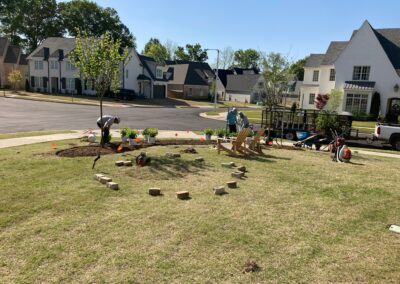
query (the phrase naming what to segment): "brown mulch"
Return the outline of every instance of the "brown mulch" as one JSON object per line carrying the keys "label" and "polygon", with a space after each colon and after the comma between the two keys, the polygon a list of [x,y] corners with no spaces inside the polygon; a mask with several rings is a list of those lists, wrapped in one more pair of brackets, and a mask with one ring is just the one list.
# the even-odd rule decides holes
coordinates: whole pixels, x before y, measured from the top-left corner
{"label": "brown mulch", "polygon": [[243,273],[245,273],[256,272],[260,270],[260,268],[258,264],[254,261],[248,261],[248,263],[247,261],[243,267]]}

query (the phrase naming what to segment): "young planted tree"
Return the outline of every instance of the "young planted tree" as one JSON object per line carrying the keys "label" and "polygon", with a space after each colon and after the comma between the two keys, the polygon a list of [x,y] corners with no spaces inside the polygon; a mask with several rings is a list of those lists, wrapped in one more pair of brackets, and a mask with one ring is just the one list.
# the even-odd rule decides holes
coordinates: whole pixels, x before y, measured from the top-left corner
{"label": "young planted tree", "polygon": [[17,90],[17,88],[18,84],[22,81],[23,77],[21,71],[17,70],[13,70],[13,71],[9,73],[8,77],[8,81],[13,85],[15,93]]}
{"label": "young planted tree", "polygon": [[[106,32],[102,37],[97,38],[78,32],[77,35],[75,48],[70,57],[71,63],[78,69],[81,80],[85,80],[94,82],[94,87],[100,103],[100,117],[103,117],[103,99],[105,92],[109,90],[116,91],[120,86],[120,80],[121,64],[130,60],[126,60],[127,54],[127,50],[121,52],[121,39],[113,40],[110,34]],[[101,132],[101,145],[103,148],[105,139],[104,134],[104,130],[102,127]]]}

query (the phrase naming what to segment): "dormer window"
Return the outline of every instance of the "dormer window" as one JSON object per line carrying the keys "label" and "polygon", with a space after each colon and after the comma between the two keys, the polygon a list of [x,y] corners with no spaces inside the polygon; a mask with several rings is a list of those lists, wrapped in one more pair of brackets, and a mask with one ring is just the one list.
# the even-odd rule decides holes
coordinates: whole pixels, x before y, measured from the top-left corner
{"label": "dormer window", "polygon": [[163,77],[163,72],[161,68],[157,68],[156,71],[156,78],[158,79],[162,79]]}
{"label": "dormer window", "polygon": [[354,66],[353,73],[353,80],[358,81],[367,81],[369,80],[370,70],[370,66]]}
{"label": "dormer window", "polygon": [[313,82],[318,82],[319,78],[319,70],[314,70],[313,73]]}

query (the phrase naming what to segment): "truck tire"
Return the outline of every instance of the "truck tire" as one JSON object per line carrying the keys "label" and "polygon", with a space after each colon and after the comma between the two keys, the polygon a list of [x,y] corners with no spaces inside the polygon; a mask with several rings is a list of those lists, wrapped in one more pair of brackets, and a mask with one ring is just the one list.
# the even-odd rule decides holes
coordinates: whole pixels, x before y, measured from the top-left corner
{"label": "truck tire", "polygon": [[392,143],[392,148],[397,151],[400,151],[400,137],[397,137],[393,139],[391,145]]}

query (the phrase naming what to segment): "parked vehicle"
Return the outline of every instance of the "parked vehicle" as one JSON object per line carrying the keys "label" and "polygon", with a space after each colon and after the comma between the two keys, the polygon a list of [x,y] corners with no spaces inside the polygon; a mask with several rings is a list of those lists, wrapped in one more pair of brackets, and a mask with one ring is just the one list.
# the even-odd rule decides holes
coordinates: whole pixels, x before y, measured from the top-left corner
{"label": "parked vehicle", "polygon": [[395,124],[379,123],[375,126],[374,139],[375,140],[379,140],[383,142],[384,143],[391,144],[393,149],[399,151],[400,151],[400,124]]}
{"label": "parked vehicle", "polygon": [[126,89],[121,89],[117,92],[116,97],[117,99],[124,100],[133,100],[135,97],[135,92],[134,90]]}

